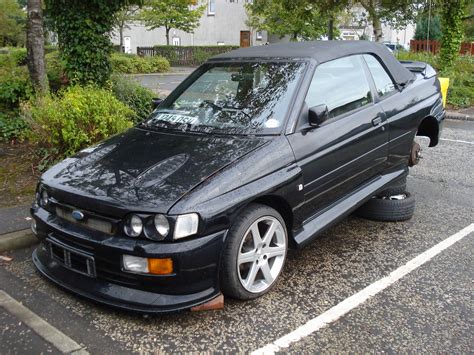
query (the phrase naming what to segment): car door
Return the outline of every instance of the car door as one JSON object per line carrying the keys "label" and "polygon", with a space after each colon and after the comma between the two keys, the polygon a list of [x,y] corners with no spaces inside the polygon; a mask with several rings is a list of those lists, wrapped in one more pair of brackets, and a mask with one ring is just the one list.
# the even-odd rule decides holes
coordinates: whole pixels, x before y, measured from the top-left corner
{"label": "car door", "polygon": [[[304,183],[303,187],[304,201],[297,213],[302,222],[314,215],[319,211],[328,207],[383,171],[387,156],[388,133],[385,115],[380,105],[373,102],[373,82],[361,54],[338,59],[318,65],[316,68],[306,96],[305,104],[296,133],[287,136],[294,151],[295,157],[302,171]],[[328,105],[329,119],[317,127],[308,128],[307,119],[308,108],[323,104]]]}

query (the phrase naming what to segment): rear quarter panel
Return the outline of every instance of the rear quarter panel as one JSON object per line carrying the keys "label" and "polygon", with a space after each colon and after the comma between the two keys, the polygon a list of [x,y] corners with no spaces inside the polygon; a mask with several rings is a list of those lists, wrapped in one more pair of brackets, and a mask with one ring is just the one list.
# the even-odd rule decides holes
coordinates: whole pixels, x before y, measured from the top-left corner
{"label": "rear quarter panel", "polygon": [[435,77],[425,79],[419,74],[417,74],[417,80],[407,86],[404,90],[393,95],[380,102],[387,116],[389,131],[389,156],[387,162],[387,170],[391,171],[407,164],[412,145],[419,126],[423,119],[429,116],[435,117],[440,123],[444,118],[444,110],[440,90],[439,80]]}

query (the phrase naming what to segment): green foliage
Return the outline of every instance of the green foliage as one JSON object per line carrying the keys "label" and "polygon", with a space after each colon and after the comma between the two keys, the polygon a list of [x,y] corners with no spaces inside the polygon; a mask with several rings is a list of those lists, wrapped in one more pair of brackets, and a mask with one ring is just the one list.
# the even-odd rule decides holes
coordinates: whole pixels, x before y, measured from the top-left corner
{"label": "green foliage", "polygon": [[141,1],[121,0],[97,0],[81,1],[59,0],[46,0],[46,9],[52,28],[57,32],[58,36],[61,54],[65,64],[65,70],[69,79],[74,83],[87,84],[94,83],[101,86],[105,85],[111,75],[111,67],[109,59],[112,48],[109,37],[115,23],[115,15],[122,7]]}
{"label": "green foliage", "polygon": [[121,73],[133,74],[148,73],[157,73],[169,71],[170,67],[168,60],[160,56],[146,57],[140,57],[136,55],[127,54],[123,54],[113,53],[111,59],[112,67],[114,72]]}
{"label": "green foliage", "polygon": [[51,92],[56,92],[64,86],[68,81],[65,75],[64,63],[61,59],[58,51],[54,51],[45,55],[46,69]]}
{"label": "green foliage", "polygon": [[7,46],[22,46],[25,42],[25,35],[26,13],[21,8],[16,0],[0,0],[0,47]]}
{"label": "green foliage", "polygon": [[[452,107],[455,108],[471,107],[474,103],[474,57],[467,55],[457,57],[451,71],[444,71],[438,75],[442,77],[448,77],[450,80],[447,99],[447,104]],[[440,69],[440,59],[438,55],[434,55],[428,52],[421,52],[417,53],[409,52],[400,52],[397,56],[399,60],[409,60],[420,61],[428,63],[438,70]]]}
{"label": "green foliage", "polygon": [[441,10],[441,22],[443,31],[440,55],[440,63],[442,71],[450,72],[458,56],[464,33],[463,28],[463,21],[465,6],[465,0],[443,0]]}
{"label": "green foliage", "polygon": [[16,108],[21,100],[28,99],[32,93],[32,89],[27,68],[24,66],[18,66],[12,61],[2,62],[0,69],[0,106],[4,109],[12,109]]}
{"label": "green foliage", "polygon": [[447,100],[448,104],[455,108],[470,107],[474,105],[474,57],[469,55],[464,56],[459,56],[456,60],[451,70],[442,72],[442,76],[450,78],[450,87],[449,85]]}
{"label": "green foliage", "polygon": [[280,36],[290,35],[293,40],[302,39],[306,40],[317,39],[325,34],[327,30],[327,21],[321,14],[321,10],[314,1],[302,0],[289,1],[283,0],[256,0],[251,3],[247,3],[246,8],[249,16],[248,25],[253,28],[260,30],[264,30]]}
{"label": "green foliage", "polygon": [[135,124],[146,119],[152,110],[151,104],[152,100],[155,96],[151,90],[143,87],[137,82],[129,78],[119,75],[112,75],[112,91],[116,98],[131,108],[134,113],[133,120]]}
{"label": "green foliage", "polygon": [[55,95],[51,95],[40,98],[33,99],[29,102],[22,105],[22,115],[31,128],[29,138],[31,143],[46,152],[48,160],[53,161],[71,155],[88,146],[131,127],[133,114],[131,109],[114,97],[111,91],[91,86],[84,87],[78,86],[71,86]]}
{"label": "green foliage", "polygon": [[[425,40],[429,37],[430,40],[439,40],[442,34],[441,30],[441,26],[439,16],[433,16],[429,22],[428,16],[424,16],[419,19],[416,25],[414,39],[419,40]],[[430,23],[428,27],[428,22]],[[429,27],[429,32],[428,30]]]}
{"label": "green foliage", "polygon": [[161,56],[167,59],[172,66],[186,65],[191,66],[199,65],[206,61],[209,58],[218,54],[225,53],[240,47],[238,46],[167,46],[159,45],[154,47],[155,56]]}
{"label": "green foliage", "polygon": [[13,111],[13,114],[8,114],[0,111],[0,139],[7,142],[16,141],[23,141],[26,137],[28,133],[28,126],[24,120],[16,114],[18,113]]}
{"label": "green foliage", "polygon": [[181,30],[190,34],[199,24],[200,17],[207,5],[204,5],[193,8],[192,7],[196,2],[193,0],[146,0],[143,8],[137,17],[141,21],[143,22],[148,29],[155,29],[161,27],[165,27],[167,44],[169,45],[169,32],[171,28]]}

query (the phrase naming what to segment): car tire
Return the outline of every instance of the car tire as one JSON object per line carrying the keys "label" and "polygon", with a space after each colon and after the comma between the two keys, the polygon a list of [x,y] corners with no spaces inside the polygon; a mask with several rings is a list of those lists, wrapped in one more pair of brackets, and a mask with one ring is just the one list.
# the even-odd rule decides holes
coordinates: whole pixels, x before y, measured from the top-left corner
{"label": "car tire", "polygon": [[397,195],[405,193],[407,189],[406,184],[407,186],[407,177],[405,176],[392,184],[386,189],[379,193],[379,196],[384,197]]}
{"label": "car tire", "polygon": [[415,197],[408,192],[404,192],[404,193],[387,197],[375,197],[371,199],[357,210],[355,214],[360,217],[377,221],[391,221],[395,222],[408,220],[412,218],[415,208]]}
{"label": "car tire", "polygon": [[250,204],[236,219],[228,233],[222,256],[220,278],[221,289],[224,294],[233,298],[243,300],[254,299],[270,291],[276,283],[285,263],[288,246],[288,236],[284,220],[276,210],[267,206],[258,204]]}

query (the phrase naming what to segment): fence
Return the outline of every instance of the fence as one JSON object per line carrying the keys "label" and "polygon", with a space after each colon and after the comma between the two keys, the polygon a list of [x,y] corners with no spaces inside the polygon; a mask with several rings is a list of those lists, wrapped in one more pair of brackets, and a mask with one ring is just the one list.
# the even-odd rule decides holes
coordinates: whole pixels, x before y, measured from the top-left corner
{"label": "fence", "polygon": [[137,47],[137,54],[141,56],[153,56],[158,55],[167,58],[172,66],[196,66],[201,64],[211,57],[223,53],[227,52],[240,47],[236,46],[156,46],[154,47]]}
{"label": "fence", "polygon": [[[429,51],[434,54],[438,53],[441,47],[441,43],[436,40],[410,40],[410,51],[415,52]],[[460,52],[458,53],[463,54],[474,55],[474,42],[463,42],[461,45]]]}

